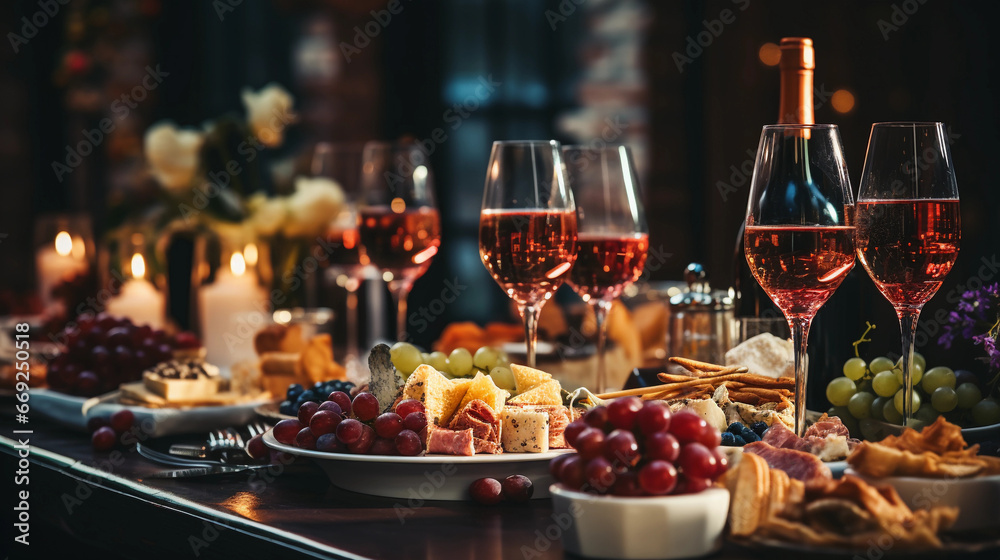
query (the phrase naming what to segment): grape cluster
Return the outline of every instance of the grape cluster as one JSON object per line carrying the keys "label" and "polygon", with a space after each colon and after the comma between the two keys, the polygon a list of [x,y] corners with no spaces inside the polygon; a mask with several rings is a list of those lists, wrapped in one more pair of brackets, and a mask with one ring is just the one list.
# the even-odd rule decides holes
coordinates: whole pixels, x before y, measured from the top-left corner
{"label": "grape cluster", "polygon": [[[273,427],[273,435],[277,441],[304,449],[338,453],[415,456],[422,452],[426,435],[427,421],[423,403],[413,399],[407,399],[399,402],[392,411],[380,414],[381,407],[376,397],[372,393],[361,392],[352,399],[344,391],[333,391],[324,402],[303,401],[297,410],[297,418],[281,420]],[[263,456],[262,442],[254,442],[255,437],[247,444],[247,452],[253,457]]]}
{"label": "grape cluster", "polygon": [[728,469],[728,460],[719,448],[721,436],[718,430],[710,426],[698,415],[688,412],[672,414],[667,406],[659,401],[643,401],[635,397],[614,399],[609,405],[590,409],[584,417],[569,424],[565,431],[565,439],[578,453],[558,456],[550,463],[550,472],[557,481],[572,489],[593,493],[632,496],[695,493],[707,488]]}
{"label": "grape cluster", "polygon": [[172,359],[175,350],[196,349],[202,345],[193,333],[181,332],[173,336],[160,329],[153,329],[148,325],[136,326],[128,318],[117,318],[106,313],[95,315],[82,315],[75,323],[68,326],[57,336],[65,342],[66,350],[50,362],[47,375],[49,385],[54,390],[70,394],[89,397],[116,389],[120,384],[140,380],[144,370],[164,361]]}
{"label": "grape cluster", "polygon": [[[850,358],[843,365],[843,377],[834,378],[826,387],[826,396],[833,407],[829,413],[840,417],[854,434],[850,420],[872,419],[902,425],[904,398],[901,359],[894,362],[885,356],[878,356],[869,363],[859,357]],[[1000,423],[1000,404],[993,398],[983,398],[979,379],[971,372],[964,370],[957,371],[941,366],[926,369],[926,359],[915,351],[911,370],[912,404],[915,419],[930,424],[943,414],[950,422],[965,426],[981,426]]]}
{"label": "grape cluster", "polygon": [[296,383],[290,384],[286,392],[285,400],[279,404],[279,413],[290,416],[296,416],[301,405],[305,402],[314,402],[318,404],[324,401],[327,396],[336,391],[340,391],[349,394],[354,390],[356,384],[343,380],[330,380],[315,383],[310,389],[306,389],[300,384]]}
{"label": "grape cluster", "polygon": [[390,355],[393,365],[404,377],[408,376],[422,364],[428,364],[449,378],[462,377],[472,377],[480,372],[490,375],[497,387],[510,391],[515,391],[515,381],[511,371],[509,357],[504,351],[488,346],[481,347],[473,354],[464,348],[457,348],[448,355],[438,351],[423,353],[414,345],[404,342],[398,342],[390,348]]}

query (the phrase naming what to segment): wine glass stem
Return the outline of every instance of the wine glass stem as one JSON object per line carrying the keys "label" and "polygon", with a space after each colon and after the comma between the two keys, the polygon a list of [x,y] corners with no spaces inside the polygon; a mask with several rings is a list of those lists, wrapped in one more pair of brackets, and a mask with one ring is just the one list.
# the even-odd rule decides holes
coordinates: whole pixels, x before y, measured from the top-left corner
{"label": "wine glass stem", "polygon": [[598,300],[594,308],[597,333],[597,377],[596,386],[599,392],[603,393],[609,390],[607,379],[607,374],[605,352],[607,333],[606,317],[612,303],[604,300]]}
{"label": "wine glass stem", "polygon": [[794,355],[795,397],[795,434],[802,438],[806,428],[805,424],[807,385],[807,349],[808,337],[812,317],[796,317],[787,319],[792,336]]}
{"label": "wine glass stem", "polygon": [[359,350],[358,333],[358,300],[357,289],[352,286],[347,288],[346,301],[347,327],[347,334],[346,362],[353,363],[357,358]]}
{"label": "wine glass stem", "polygon": [[533,305],[524,305],[519,309],[524,320],[525,326],[526,356],[527,366],[534,368],[536,365],[536,358],[535,354],[537,339],[537,319],[540,308]]}
{"label": "wine glass stem", "polygon": [[407,313],[407,298],[410,288],[406,285],[402,285],[391,289],[394,301],[397,311],[397,321],[396,328],[398,341],[407,341],[406,325]]}
{"label": "wine glass stem", "polygon": [[921,309],[902,308],[897,310],[902,338],[902,357],[901,361],[903,381],[903,426],[907,425],[913,414],[912,406],[913,390],[911,380],[914,350],[914,338]]}

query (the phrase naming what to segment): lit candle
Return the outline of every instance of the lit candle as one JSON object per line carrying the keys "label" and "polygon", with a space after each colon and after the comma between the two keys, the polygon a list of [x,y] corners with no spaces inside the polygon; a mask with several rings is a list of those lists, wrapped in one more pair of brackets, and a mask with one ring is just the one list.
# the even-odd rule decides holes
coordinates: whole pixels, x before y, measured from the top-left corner
{"label": "lit candle", "polygon": [[36,267],[42,302],[47,309],[54,301],[52,294],[53,289],[61,283],[71,279],[78,274],[86,271],[87,267],[84,244],[81,238],[73,239],[67,231],[60,231],[55,239],[54,246],[40,248],[36,255]]}
{"label": "lit candle", "polygon": [[242,360],[254,358],[253,339],[255,332],[264,324],[264,314],[267,310],[265,292],[258,284],[256,274],[251,270],[247,270],[244,255],[238,251],[233,253],[228,269],[219,269],[214,283],[202,287],[199,292],[199,303],[202,339],[207,353],[207,361],[224,369]]}
{"label": "lit candle", "polygon": [[119,294],[108,302],[106,310],[111,315],[130,318],[136,325],[149,325],[154,328],[162,328],[164,320],[165,300],[162,294],[145,278],[145,265],[143,257],[138,253],[133,255],[131,262],[132,277],[123,284]]}

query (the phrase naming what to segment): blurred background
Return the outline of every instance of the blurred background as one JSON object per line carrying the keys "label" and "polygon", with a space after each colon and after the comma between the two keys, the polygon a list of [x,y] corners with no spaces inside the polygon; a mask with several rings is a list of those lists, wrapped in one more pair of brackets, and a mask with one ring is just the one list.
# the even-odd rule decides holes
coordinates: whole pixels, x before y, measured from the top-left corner
{"label": "blurred background", "polygon": [[[477,235],[482,188],[491,142],[503,139],[554,138],[565,143],[625,143],[634,149],[644,193],[651,245],[646,281],[679,281],[688,262],[703,262],[713,288],[725,290],[733,284],[736,243],[761,126],[777,121],[778,85],[776,45],[783,36],[811,36],[816,48],[815,122],[839,124],[852,181],[859,179],[872,121],[939,120],[948,124],[962,201],[963,241],[958,263],[923,317],[954,307],[956,293],[1000,277],[1000,195],[988,166],[998,149],[999,45],[990,38],[996,15],[994,2],[842,0],[838,2],[723,0],[702,2],[635,0],[77,0],[3,2],[0,18],[8,42],[0,50],[0,171],[3,193],[0,216],[0,315],[36,308],[33,233],[40,217],[56,213],[89,215],[95,240],[157,200],[143,149],[143,135],[162,119],[195,129],[211,119],[242,113],[241,90],[276,83],[291,93],[298,116],[281,145],[262,154],[260,189],[286,193],[318,142],[358,142],[408,137],[425,142],[435,176],[442,226],[441,250],[410,296],[411,308],[440,294],[446,281],[462,286],[458,304],[448,306],[411,339],[426,347],[453,321],[514,321],[508,302],[479,261]],[[898,355],[898,327],[891,309],[859,267],[816,319],[812,341],[827,375],[833,375],[868,321],[877,322],[872,351]],[[930,363],[975,368],[974,351],[941,352],[932,319],[917,344]],[[385,295],[380,283],[367,282],[361,296],[370,303]],[[171,303],[170,314],[181,327],[189,327],[188,308]],[[342,296],[327,291],[328,305],[342,305]],[[575,298],[570,291],[558,298],[568,306]],[[166,260],[186,258],[181,247]]]}

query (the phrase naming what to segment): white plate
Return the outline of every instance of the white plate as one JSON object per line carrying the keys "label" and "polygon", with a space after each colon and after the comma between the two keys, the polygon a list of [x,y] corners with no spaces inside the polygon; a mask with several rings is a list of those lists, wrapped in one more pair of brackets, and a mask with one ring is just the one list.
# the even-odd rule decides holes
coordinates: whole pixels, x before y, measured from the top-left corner
{"label": "white plate", "polygon": [[468,492],[469,485],[478,478],[491,477],[500,480],[514,473],[526,476],[532,481],[534,489],[533,499],[549,497],[549,487],[553,481],[549,471],[549,461],[570,450],[557,450],[544,453],[527,453],[479,454],[471,456],[461,456],[438,454],[414,456],[358,455],[305,450],[278,442],[270,431],[262,439],[268,447],[294,455],[312,459],[325,471],[333,485],[350,491],[379,496],[404,499],[410,504],[430,500],[460,501],[469,499]]}
{"label": "white plate", "polygon": [[46,389],[32,389],[30,395],[31,412],[73,429],[86,430],[87,420],[95,416],[108,417],[119,410],[127,408],[133,412],[142,436],[153,437],[186,433],[202,433],[214,429],[244,425],[255,419],[255,407],[268,400],[261,399],[230,406],[205,406],[182,409],[168,408],[149,408],[117,403],[117,391],[93,398],[78,397]]}

